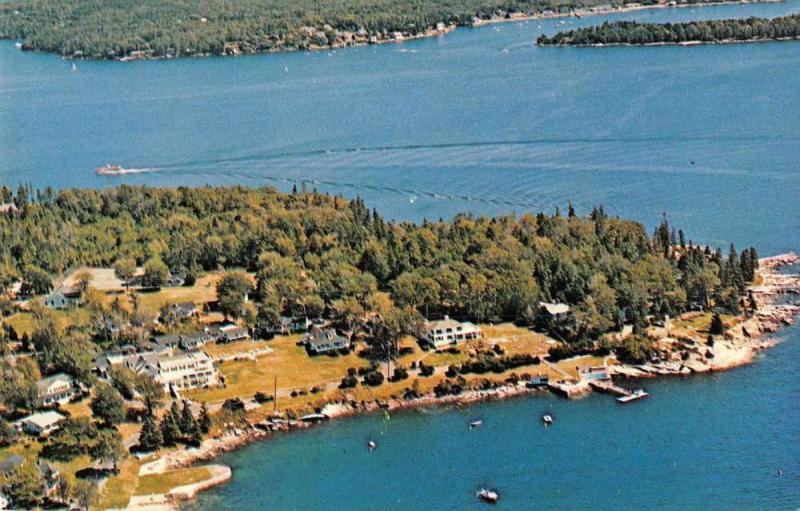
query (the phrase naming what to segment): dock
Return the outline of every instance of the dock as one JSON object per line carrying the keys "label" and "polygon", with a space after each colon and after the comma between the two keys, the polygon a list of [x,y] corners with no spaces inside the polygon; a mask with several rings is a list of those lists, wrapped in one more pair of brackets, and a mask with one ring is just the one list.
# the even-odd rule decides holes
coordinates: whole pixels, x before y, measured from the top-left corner
{"label": "dock", "polygon": [[590,385],[594,390],[618,396],[617,401],[622,404],[628,403],[646,398],[650,395],[642,389],[632,391],[619,386],[610,381],[591,381]]}

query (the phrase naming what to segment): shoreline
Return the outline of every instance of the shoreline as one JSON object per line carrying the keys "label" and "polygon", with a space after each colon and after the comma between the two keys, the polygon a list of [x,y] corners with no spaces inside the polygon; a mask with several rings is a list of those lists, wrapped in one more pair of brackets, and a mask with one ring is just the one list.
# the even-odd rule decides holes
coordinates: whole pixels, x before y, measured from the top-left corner
{"label": "shoreline", "polygon": [[799,41],[800,37],[785,37],[781,38],[764,38],[743,40],[733,39],[728,39],[709,41],[694,40],[690,41],[676,42],[630,43],[607,43],[585,44],[545,44],[537,45],[542,47],[565,48],[599,48],[638,47],[680,46],[685,47],[712,45],[722,45],[743,44],[758,43]]}
{"label": "shoreline", "polygon": [[[665,3],[647,5],[633,2],[627,5],[606,8],[588,7],[575,8],[566,13],[543,11],[531,14],[520,12],[515,13],[507,12],[502,15],[495,14],[488,18],[474,18],[468,23],[439,23],[415,34],[396,32],[386,34],[379,38],[375,35],[365,36],[352,32],[344,31],[340,32],[336,42],[327,45],[287,46],[254,51],[243,48],[240,42],[228,42],[222,53],[196,53],[178,56],[172,55],[150,55],[145,52],[107,58],[84,57],[83,55],[58,55],[64,60],[106,60],[122,62],[128,62],[144,60],[169,60],[181,58],[197,58],[268,54],[303,51],[328,51],[373,45],[397,43],[443,36],[460,28],[478,28],[490,24],[534,21],[538,20],[592,17],[654,9],[688,8],[770,3],[781,3],[785,0],[721,0],[693,3],[684,3],[672,5]],[[7,38],[17,44],[20,50],[44,53],[58,53],[51,51],[29,47],[19,41]],[[319,30],[312,27],[302,27],[312,31]],[[603,46],[601,45],[581,45],[587,47]],[[574,46],[572,45],[546,45],[550,46]],[[605,46],[623,46],[623,44]],[[650,44],[630,46],[646,46]],[[658,45],[663,43],[652,43]]]}
{"label": "shoreline", "polygon": [[[706,351],[698,350],[687,358],[640,365],[618,364],[609,366],[610,373],[617,378],[635,379],[702,374],[724,371],[752,363],[760,352],[777,345],[781,340],[767,337],[793,324],[800,315],[800,302],[779,304],[779,298],[791,294],[800,295],[800,274],[785,274],[778,272],[781,268],[800,264],[800,256],[792,252],[760,259],[757,272],[763,281],[746,289],[757,305],[757,309],[750,317],[736,316],[741,320],[731,327]],[[382,402],[375,400],[360,403],[330,402],[322,408],[321,413],[331,420],[364,415],[382,410],[395,411],[427,409],[439,406],[465,406],[486,401],[501,400],[549,392],[545,389],[529,388],[520,383],[503,385],[490,390],[469,390],[457,395],[435,396],[432,392],[411,400],[397,398]],[[249,429],[236,429],[219,437],[207,439],[196,449],[169,452],[158,460],[162,471],[184,468],[215,460],[219,455],[236,450],[258,440],[268,439],[276,433],[307,429],[316,425],[298,420],[265,421],[250,425]],[[230,468],[219,464],[207,465],[212,471],[212,477],[204,481],[172,489],[167,494],[132,497],[127,509],[142,509],[157,510],[179,509],[181,504],[196,497],[198,493],[225,483],[233,477]],[[583,397],[594,390],[586,383],[575,386],[576,390],[568,399]],[[670,339],[669,332],[657,342]]]}

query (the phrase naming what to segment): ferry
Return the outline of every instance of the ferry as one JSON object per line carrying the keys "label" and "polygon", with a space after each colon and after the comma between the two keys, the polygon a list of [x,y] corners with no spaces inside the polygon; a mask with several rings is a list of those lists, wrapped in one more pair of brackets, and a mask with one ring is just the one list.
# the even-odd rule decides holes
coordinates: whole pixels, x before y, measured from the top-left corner
{"label": "ferry", "polygon": [[479,499],[483,501],[488,503],[495,504],[499,499],[499,494],[495,491],[484,488],[482,488],[476,494]]}
{"label": "ferry", "polygon": [[95,169],[96,175],[117,175],[122,174],[126,171],[124,168],[118,165],[114,165],[106,164],[105,166],[99,167]]}
{"label": "ferry", "polygon": [[618,403],[622,404],[626,404],[635,401],[647,398],[650,395],[642,389],[637,389],[639,390],[634,391],[627,395],[619,397],[616,399]]}

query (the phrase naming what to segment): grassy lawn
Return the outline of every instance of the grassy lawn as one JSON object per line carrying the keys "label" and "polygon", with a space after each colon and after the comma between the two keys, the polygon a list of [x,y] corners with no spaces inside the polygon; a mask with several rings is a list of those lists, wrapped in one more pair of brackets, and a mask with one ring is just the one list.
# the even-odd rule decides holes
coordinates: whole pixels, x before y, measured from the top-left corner
{"label": "grassy lawn", "polygon": [[[691,336],[699,334],[708,334],[712,317],[712,313],[708,312],[691,312],[685,314],[678,318],[672,321],[672,332]],[[737,316],[727,315],[722,314],[721,318],[726,327],[730,327],[736,324],[739,319]]]}
{"label": "grassy lawn", "polygon": [[[367,361],[352,353],[345,356],[331,357],[325,356],[309,357],[303,347],[296,345],[299,335],[277,337],[265,344],[273,349],[273,353],[259,357],[256,362],[249,360],[223,362],[219,367],[221,374],[225,376],[227,387],[185,392],[188,398],[209,402],[220,402],[232,397],[250,398],[258,391],[272,393],[274,378],[277,374],[279,392],[303,389],[309,390],[312,386],[340,380],[346,373],[348,368],[368,365]],[[235,343],[247,347],[252,350],[250,343]]]}
{"label": "grassy lawn", "polygon": [[[228,343],[209,343],[202,348],[210,357],[217,357],[241,354],[243,355],[253,351],[260,350],[266,347],[271,347],[273,343],[264,341],[250,340],[244,340]],[[292,336],[294,339],[298,340],[300,336]]]}
{"label": "grassy lawn", "polygon": [[184,469],[158,474],[145,475],[139,478],[135,493],[137,495],[163,494],[176,487],[196,483],[210,478],[211,474],[209,469],[205,467],[190,467]]}
{"label": "grassy lawn", "polygon": [[193,302],[199,304],[216,300],[216,283],[221,279],[221,274],[217,273],[210,273],[198,279],[194,286],[188,287],[181,287],[163,288],[155,292],[142,292],[138,294],[140,307],[144,310],[157,313],[166,304],[181,302]]}
{"label": "grassy lawn", "polygon": [[[53,311],[56,320],[61,328],[66,328],[68,325],[86,323],[90,320],[90,314],[87,310],[80,308],[74,309]],[[32,314],[27,312],[22,312],[9,316],[4,322],[13,327],[20,337],[26,333],[30,336],[34,328],[34,318]]]}
{"label": "grassy lawn", "polygon": [[90,406],[90,399],[87,398],[75,403],[67,403],[61,406],[62,409],[69,412],[72,417],[92,417],[92,412]]}
{"label": "grassy lawn", "polygon": [[120,473],[116,476],[109,479],[103,489],[100,501],[97,507],[100,509],[110,509],[108,508],[120,509],[126,507],[136,487],[140,465],[139,460],[132,456],[127,458],[120,463]]}

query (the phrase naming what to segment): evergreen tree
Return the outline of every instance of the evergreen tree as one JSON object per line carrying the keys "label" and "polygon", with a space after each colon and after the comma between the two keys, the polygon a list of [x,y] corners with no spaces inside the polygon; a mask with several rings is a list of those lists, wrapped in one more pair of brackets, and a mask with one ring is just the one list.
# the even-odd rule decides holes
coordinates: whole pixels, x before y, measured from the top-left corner
{"label": "evergreen tree", "polygon": [[181,432],[185,435],[189,435],[196,430],[197,426],[188,401],[184,401],[183,409],[182,410],[179,424]]}
{"label": "evergreen tree", "polygon": [[715,312],[712,317],[709,329],[710,334],[715,335],[722,335],[725,330],[724,324],[719,314]]}
{"label": "evergreen tree", "polygon": [[181,437],[181,433],[178,422],[173,415],[174,414],[167,412],[169,413],[165,413],[160,424],[161,435],[163,439],[163,445],[168,446],[174,446],[178,440],[179,441]]}
{"label": "evergreen tree", "polygon": [[139,439],[139,447],[144,450],[149,451],[159,449],[163,444],[163,437],[160,429],[153,418],[149,416],[145,417],[145,418]]}
{"label": "evergreen tree", "polygon": [[199,421],[199,429],[203,434],[207,434],[210,430],[212,425],[212,421],[205,403],[203,403],[201,409]]}

